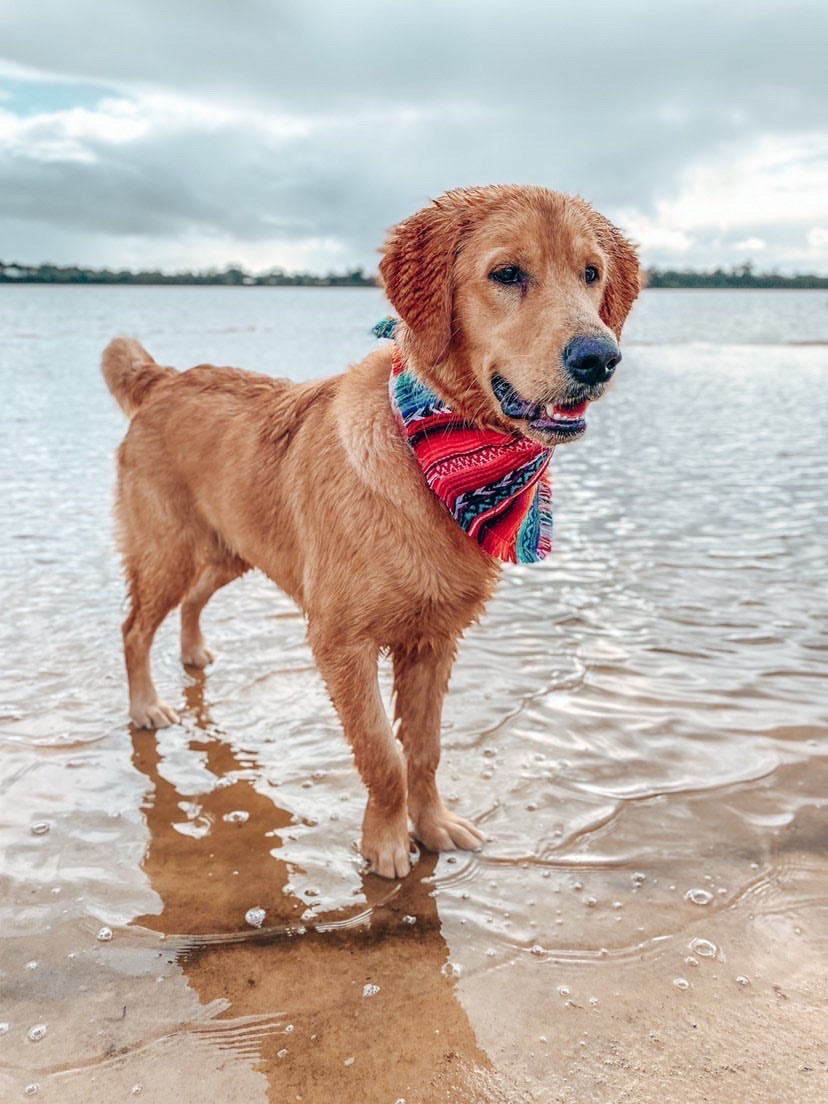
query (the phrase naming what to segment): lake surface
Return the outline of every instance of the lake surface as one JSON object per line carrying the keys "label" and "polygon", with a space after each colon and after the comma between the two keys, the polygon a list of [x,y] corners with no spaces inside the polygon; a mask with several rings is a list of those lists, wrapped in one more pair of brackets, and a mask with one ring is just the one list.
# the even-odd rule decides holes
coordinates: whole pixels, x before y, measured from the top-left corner
{"label": "lake surface", "polygon": [[[205,613],[206,636],[220,658],[201,678],[180,669],[174,617],[159,632],[153,656],[159,692],[182,712],[182,725],[151,734],[129,727],[120,634],[125,594],[110,524],[115,450],[127,426],[99,376],[100,351],[114,333],[135,334],[164,364],[229,363],[302,380],[334,372],[374,347],[368,329],[387,309],[376,289],[83,288],[0,287],[0,1098],[56,1101],[275,1102],[680,1101],[821,1102],[828,1098],[828,828],[828,292],[645,291],[625,331],[624,360],[610,395],[592,409],[586,438],[555,453],[556,549],[544,564],[507,570],[485,617],[464,639],[445,711],[443,793],[490,837],[480,854],[424,855],[400,885],[365,875],[356,848],[365,795],[308,650],[301,615],[268,581],[254,573],[219,593]],[[251,908],[265,910],[258,928],[245,918]]]}

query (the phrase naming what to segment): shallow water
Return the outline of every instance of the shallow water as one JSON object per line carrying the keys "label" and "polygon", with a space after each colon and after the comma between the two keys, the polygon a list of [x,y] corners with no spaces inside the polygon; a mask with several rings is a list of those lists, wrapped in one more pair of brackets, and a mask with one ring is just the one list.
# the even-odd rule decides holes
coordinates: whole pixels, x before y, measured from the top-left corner
{"label": "shallow water", "polygon": [[305,643],[302,617],[270,583],[254,573],[215,596],[204,621],[219,662],[201,677],[180,670],[174,618],[161,629],[153,655],[159,689],[183,714],[182,725],[153,734],[128,726],[119,632],[124,593],[110,523],[114,450],[126,426],[98,375],[99,352],[114,332],[136,333],[161,361],[184,366],[206,359],[302,378],[333,372],[370,349],[369,327],[385,310],[375,290],[0,288],[0,465],[4,515],[0,545],[0,1098],[64,1101],[408,1101],[821,1101],[828,1098],[828,859],[824,801],[828,776],[828,293],[646,292],[627,329],[624,362],[611,396],[593,409],[586,440],[556,453],[556,551],[543,565],[508,570],[483,622],[466,634],[445,712],[442,788],[454,807],[473,818],[490,837],[481,854],[425,855],[400,885],[365,875],[355,846],[365,796]]}

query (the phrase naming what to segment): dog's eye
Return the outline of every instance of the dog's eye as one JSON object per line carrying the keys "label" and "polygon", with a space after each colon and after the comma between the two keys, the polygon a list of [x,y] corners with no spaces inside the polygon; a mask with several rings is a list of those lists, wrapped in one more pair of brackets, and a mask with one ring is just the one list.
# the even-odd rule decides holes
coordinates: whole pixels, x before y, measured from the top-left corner
{"label": "dog's eye", "polygon": [[509,265],[493,270],[490,274],[490,279],[496,282],[506,285],[514,285],[523,284],[528,281],[528,276],[519,266],[513,265]]}
{"label": "dog's eye", "polygon": [[584,277],[585,281],[588,285],[596,282],[599,280],[600,274],[598,270],[595,266],[589,265],[584,269]]}

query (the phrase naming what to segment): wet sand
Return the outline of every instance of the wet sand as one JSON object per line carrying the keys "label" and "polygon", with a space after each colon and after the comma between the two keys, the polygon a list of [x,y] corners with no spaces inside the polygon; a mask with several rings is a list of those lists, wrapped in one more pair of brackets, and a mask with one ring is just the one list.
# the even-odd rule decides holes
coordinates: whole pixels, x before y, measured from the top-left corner
{"label": "wet sand", "polygon": [[[104,1104],[122,1100],[389,1104],[709,1101],[820,1104],[828,1098],[828,570],[825,349],[630,348],[616,393],[596,409],[587,442],[556,455],[558,546],[547,565],[508,572],[485,618],[465,639],[446,706],[442,787],[450,803],[489,835],[481,854],[421,855],[408,879],[392,884],[365,873],[355,846],[365,797],[305,642],[302,618],[267,581],[253,574],[217,596],[204,621],[219,662],[204,676],[178,667],[175,622],[163,626],[155,654],[158,685],[182,711],[182,725],[154,734],[128,726],[119,638],[123,590],[109,522],[113,451],[124,425],[97,380],[98,316],[78,319],[72,387],[48,344],[6,343],[19,360],[0,458],[10,512],[0,569],[0,846],[0,1098]],[[790,401],[773,403],[780,377]]]}

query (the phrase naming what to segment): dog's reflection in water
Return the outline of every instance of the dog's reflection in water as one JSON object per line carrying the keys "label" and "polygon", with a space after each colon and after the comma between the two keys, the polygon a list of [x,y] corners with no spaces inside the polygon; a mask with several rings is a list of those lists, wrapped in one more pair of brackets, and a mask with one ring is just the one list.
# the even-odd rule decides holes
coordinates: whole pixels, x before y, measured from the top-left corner
{"label": "dog's reflection in water", "polygon": [[[213,729],[204,702],[204,675],[186,689],[187,715],[200,731],[189,741],[189,751],[212,778],[198,793],[181,793],[165,775],[157,733],[132,727],[133,764],[150,782],[143,809],[150,835],[143,866],[163,904],[160,913],[138,917],[136,923],[178,938],[180,965],[204,1005],[221,998],[230,1002],[225,1015],[229,1022],[252,1016],[280,1025],[258,1035],[256,1066],[268,1075],[271,1100],[348,1101],[415,1099],[434,1102],[456,1099],[486,1100],[487,1064],[455,992],[456,981],[444,973],[448,954],[429,880],[438,858],[426,852],[407,879],[393,887],[370,873],[363,876],[364,897],[374,906],[368,924],[334,926],[348,917],[342,911],[325,917],[324,931],[286,934],[300,927],[305,903],[284,890],[290,877],[286,864],[272,853],[293,817],[255,789],[257,764],[248,751],[242,755]],[[251,905],[266,909],[265,929],[259,933],[244,920]],[[364,901],[353,912],[365,913]]]}

